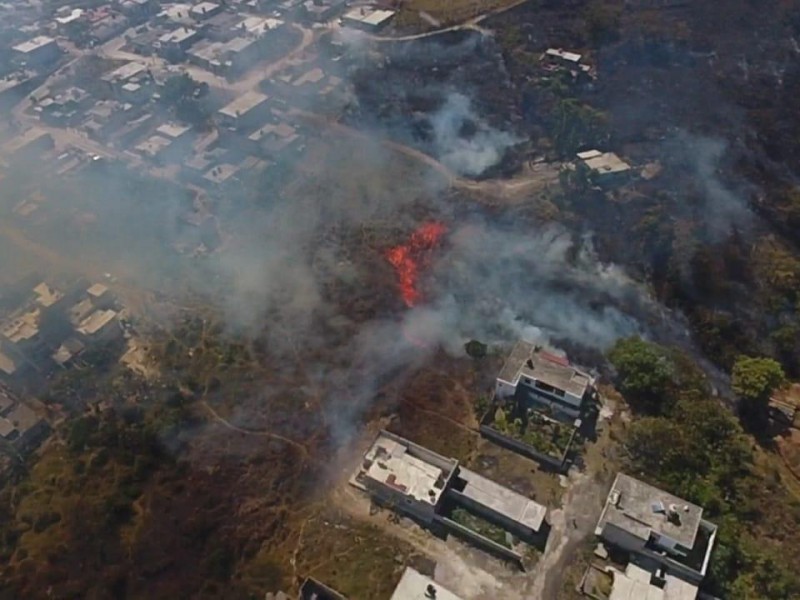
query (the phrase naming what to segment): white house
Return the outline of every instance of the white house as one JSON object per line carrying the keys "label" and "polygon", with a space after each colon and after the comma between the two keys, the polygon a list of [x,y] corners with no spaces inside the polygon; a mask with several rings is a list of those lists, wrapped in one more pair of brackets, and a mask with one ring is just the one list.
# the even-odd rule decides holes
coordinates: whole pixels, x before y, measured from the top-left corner
{"label": "white house", "polygon": [[546,405],[573,418],[579,416],[585,400],[593,394],[595,381],[593,377],[571,365],[567,359],[545,351],[540,347],[526,341],[519,341],[510,354],[496,380],[495,394],[498,399],[510,399],[527,400]]}
{"label": "white house", "polygon": [[595,532],[604,542],[633,554],[648,558],[664,566],[667,571],[692,583],[699,583],[705,576],[716,537],[717,527],[702,518],[703,508],[620,472],[614,482],[599,520]]}

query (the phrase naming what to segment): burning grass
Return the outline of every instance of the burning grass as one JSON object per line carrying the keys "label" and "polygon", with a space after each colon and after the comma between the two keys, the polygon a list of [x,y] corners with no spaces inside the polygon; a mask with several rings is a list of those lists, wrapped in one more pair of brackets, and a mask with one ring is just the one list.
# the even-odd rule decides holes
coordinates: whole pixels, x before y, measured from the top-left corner
{"label": "burning grass", "polygon": [[414,231],[406,243],[390,248],[386,253],[386,258],[395,269],[402,298],[407,307],[413,307],[421,300],[421,294],[418,288],[418,281],[420,273],[428,264],[432,250],[436,248],[446,231],[445,224],[436,221],[423,224]]}

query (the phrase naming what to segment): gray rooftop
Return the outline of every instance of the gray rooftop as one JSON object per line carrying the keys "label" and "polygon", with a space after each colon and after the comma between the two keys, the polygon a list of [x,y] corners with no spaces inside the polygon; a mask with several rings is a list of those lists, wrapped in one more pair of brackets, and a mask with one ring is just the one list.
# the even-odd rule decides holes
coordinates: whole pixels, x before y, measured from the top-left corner
{"label": "gray rooftop", "polygon": [[268,100],[268,95],[253,91],[248,91],[238,97],[221,109],[219,110],[219,114],[233,118],[239,117],[256,108]]}
{"label": "gray rooftop", "polygon": [[55,43],[55,40],[51,37],[40,35],[29,40],[13,46],[13,49],[19,52],[24,53],[32,52],[50,44]]}
{"label": "gray rooftop", "polygon": [[629,563],[624,574],[614,569],[614,580],[609,600],[694,600],[698,593],[698,587],[671,575],[666,575],[666,582],[662,588],[652,584],[652,574],[648,571],[633,563]]}
{"label": "gray rooftop", "polygon": [[589,386],[593,384],[592,377],[570,365],[566,359],[549,353],[531,343],[520,340],[514,347],[498,376],[499,380],[516,386],[521,375],[532,378],[579,397],[583,396]]}
{"label": "gray rooftop", "polygon": [[113,81],[125,81],[147,70],[147,67],[141,63],[132,61],[113,70],[102,77],[102,80],[110,82]]}
{"label": "gray rooftop", "polygon": [[597,150],[590,150],[576,154],[579,158],[584,161],[587,167],[599,174],[610,174],[624,172],[630,170],[631,166],[614,153],[610,152],[603,153]]}
{"label": "gray rooftop", "polygon": [[397,436],[381,432],[365,456],[355,476],[356,481],[360,478],[369,479],[395,490],[420,502],[425,502],[435,505],[443,493],[447,480],[457,466],[457,461],[437,455],[431,451],[419,447]]}
{"label": "gray rooftop", "polygon": [[[625,474],[619,472],[608,496],[605,507],[598,523],[598,533],[601,533],[606,524],[611,524],[645,541],[649,539],[651,532],[668,537],[686,548],[693,548],[704,509],[696,505]],[[669,520],[667,514],[673,508],[680,518],[673,521]]]}
{"label": "gray rooftop", "polygon": [[391,597],[390,600],[428,600],[432,597],[426,594],[428,586],[432,586],[436,591],[435,600],[461,600],[461,598],[435,582],[430,578],[423,575],[411,567],[407,567],[404,572]]}
{"label": "gray rooftop", "polygon": [[458,474],[459,478],[465,481],[466,485],[460,493],[495,512],[536,531],[540,529],[545,518],[546,511],[545,507],[514,491],[498,484],[468,469],[461,467]]}
{"label": "gray rooftop", "polygon": [[22,404],[17,404],[14,408],[9,411],[5,418],[0,419],[0,422],[5,430],[16,431],[22,434],[32,428],[41,420],[37,414],[30,408],[26,405]]}

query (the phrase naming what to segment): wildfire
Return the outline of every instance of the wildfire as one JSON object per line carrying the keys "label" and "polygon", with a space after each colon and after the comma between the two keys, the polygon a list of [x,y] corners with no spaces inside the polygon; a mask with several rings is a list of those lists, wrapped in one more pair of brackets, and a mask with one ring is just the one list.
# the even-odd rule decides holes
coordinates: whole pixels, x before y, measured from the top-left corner
{"label": "wildfire", "polygon": [[408,243],[390,248],[386,253],[386,258],[394,268],[397,274],[399,286],[402,298],[407,307],[412,307],[420,300],[420,293],[416,286],[420,270],[427,265],[430,251],[436,246],[441,237],[446,231],[445,225],[439,222],[428,222],[419,227],[411,234]]}

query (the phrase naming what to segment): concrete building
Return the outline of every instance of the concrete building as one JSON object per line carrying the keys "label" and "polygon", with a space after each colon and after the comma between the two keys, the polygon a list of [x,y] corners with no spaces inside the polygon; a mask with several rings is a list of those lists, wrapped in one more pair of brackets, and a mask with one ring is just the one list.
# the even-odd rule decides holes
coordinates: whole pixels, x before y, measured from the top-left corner
{"label": "concrete building", "polygon": [[461,600],[461,598],[436,582],[432,579],[423,575],[410,566],[406,568],[391,597],[390,600]]}
{"label": "concrete building", "polygon": [[109,309],[107,310],[97,310],[92,313],[81,321],[76,329],[79,339],[85,343],[96,343],[100,342],[111,341],[121,336],[122,330],[118,318],[118,312]]}
{"label": "concrete building", "polygon": [[305,580],[301,586],[299,594],[299,600],[347,600],[344,596],[337,591],[311,577]]}
{"label": "concrete building", "polygon": [[172,60],[181,59],[190,47],[202,37],[197,30],[184,26],[165,33],[158,38],[159,49],[159,53],[166,58]]}
{"label": "concrete building", "polygon": [[82,353],[85,348],[85,344],[78,339],[73,337],[66,340],[58,347],[51,357],[55,364],[63,368],[70,366],[77,357]]}
{"label": "concrete building", "polygon": [[20,453],[26,453],[38,446],[49,434],[50,428],[46,421],[37,415],[35,411],[25,404],[13,401],[10,406],[5,406],[0,417],[0,436],[6,442],[12,444],[16,451]]}
{"label": "concrete building", "polygon": [[605,542],[639,557],[660,564],[668,573],[695,584],[699,584],[706,574],[717,531],[716,526],[702,518],[703,509],[682,499],[620,472],[614,482],[596,528],[596,534]]}
{"label": "concrete building", "polygon": [[190,15],[194,18],[201,21],[215,16],[221,13],[223,9],[222,5],[207,1],[204,1],[197,4],[190,9]]}
{"label": "concrete building", "polygon": [[109,92],[115,96],[120,97],[124,94],[124,86],[131,83],[135,83],[140,85],[152,83],[152,79],[149,74],[148,68],[144,64],[135,61],[131,61],[117,68],[102,76],[101,79],[108,88]]}
{"label": "concrete building", "polygon": [[552,354],[529,342],[519,341],[512,350],[496,380],[495,393],[497,398],[503,400],[512,398],[525,403],[545,405],[556,413],[572,418],[578,417],[586,401],[595,394],[595,381],[593,377],[571,365],[567,359]]}
{"label": "concrete building", "polygon": [[387,25],[395,15],[395,11],[380,9],[372,7],[360,6],[362,7],[354,7],[343,15],[342,20],[345,25],[367,31],[378,31]]}
{"label": "concrete building", "polygon": [[603,179],[610,179],[630,171],[632,167],[620,158],[615,153],[607,152],[603,153],[598,150],[590,150],[576,154],[578,159],[595,175]]}
{"label": "concrete building", "polygon": [[268,113],[268,102],[269,98],[267,95],[253,91],[248,91],[238,97],[217,112],[218,121],[221,126],[233,129],[242,129],[251,126],[256,126],[262,122],[264,118]]}
{"label": "concrete building", "polygon": [[16,57],[20,58],[29,66],[33,65],[42,66],[50,64],[59,59],[62,53],[60,48],[54,39],[43,35],[39,35],[25,42],[16,45],[12,47]]}
{"label": "concrete building", "polygon": [[445,496],[445,491],[458,468],[458,461],[446,458],[389,432],[382,431],[365,456],[351,483],[382,502],[414,517],[425,525],[433,525],[437,510]]}
{"label": "concrete building", "polygon": [[274,160],[278,160],[287,155],[293,150],[298,149],[302,139],[295,128],[289,124],[284,122],[277,123],[269,123],[263,126],[248,136],[248,140],[254,153],[264,155]]}
{"label": "concrete building", "polygon": [[653,573],[633,563],[629,563],[624,573],[614,568],[608,569],[613,577],[613,586],[608,600],[696,600],[699,591],[697,586],[672,575],[666,574]]}
{"label": "concrete building", "polygon": [[84,10],[80,8],[75,8],[63,7],[57,11],[54,20],[58,32],[62,35],[68,36],[75,32],[81,25],[83,21]]}
{"label": "concrete building", "polygon": [[500,485],[462,466],[458,471],[458,489],[452,489],[450,493],[462,504],[488,517],[494,522],[501,523],[504,529],[513,533],[519,537],[530,541],[535,540],[545,529],[546,507],[541,505],[510,489]]}
{"label": "concrete building", "polygon": [[445,505],[459,505],[471,513],[493,523],[528,543],[540,543],[546,539],[549,527],[545,520],[547,509],[528,498],[460,466],[457,460],[445,457],[389,432],[381,431],[350,480],[351,485],[368,493],[375,501],[409,517],[424,526],[434,529],[450,530],[491,551],[499,551],[505,558],[520,559],[520,555],[449,519]]}
{"label": "concrete building", "polygon": [[582,57],[580,54],[563,50],[559,48],[550,48],[545,51],[544,58],[545,60],[553,62],[557,64],[563,64],[576,65],[580,63]]}
{"label": "concrete building", "polygon": [[322,22],[329,21],[342,13],[346,5],[345,0],[307,0],[302,4],[303,10],[303,16],[310,21],[317,22]]}

